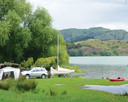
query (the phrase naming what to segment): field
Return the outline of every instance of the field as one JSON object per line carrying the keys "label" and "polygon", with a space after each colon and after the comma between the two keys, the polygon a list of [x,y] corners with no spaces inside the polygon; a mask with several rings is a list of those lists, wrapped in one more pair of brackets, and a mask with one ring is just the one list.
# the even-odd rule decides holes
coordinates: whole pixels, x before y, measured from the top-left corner
{"label": "field", "polygon": [[116,85],[127,84],[128,82],[128,81],[116,82],[111,82],[107,80],[101,79],[90,79],[72,78],[53,78],[49,79],[28,79],[31,80],[35,80],[39,83],[38,84],[35,90],[33,90],[26,92],[20,92],[16,90],[12,89],[9,89],[9,91],[7,91],[0,89],[0,102],[44,102],[42,101],[47,102],[127,102],[128,98],[128,96],[125,96],[117,95],[105,92],[92,90],[86,89],[82,89],[82,86],[86,84],[89,85]]}

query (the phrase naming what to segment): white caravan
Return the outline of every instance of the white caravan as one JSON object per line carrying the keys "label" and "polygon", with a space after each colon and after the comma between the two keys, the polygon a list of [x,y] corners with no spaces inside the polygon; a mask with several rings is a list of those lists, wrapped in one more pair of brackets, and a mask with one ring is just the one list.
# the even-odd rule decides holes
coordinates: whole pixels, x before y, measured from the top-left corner
{"label": "white caravan", "polygon": [[0,70],[0,80],[1,80],[8,78],[12,78],[17,79],[19,78],[21,74],[20,69],[18,69],[11,67],[5,67],[1,69]]}

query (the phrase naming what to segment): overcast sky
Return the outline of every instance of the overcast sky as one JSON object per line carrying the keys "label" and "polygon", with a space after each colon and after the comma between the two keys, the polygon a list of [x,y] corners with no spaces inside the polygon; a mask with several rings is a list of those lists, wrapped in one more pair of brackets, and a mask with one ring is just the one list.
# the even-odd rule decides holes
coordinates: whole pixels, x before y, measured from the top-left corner
{"label": "overcast sky", "polygon": [[99,27],[103,27],[113,29],[124,29],[128,31],[128,1],[125,5],[125,0],[26,0],[29,1],[33,6],[35,10],[38,6],[46,8],[52,17],[53,19],[53,27],[59,30],[63,29],[72,28],[79,28],[84,29],[82,28]]}

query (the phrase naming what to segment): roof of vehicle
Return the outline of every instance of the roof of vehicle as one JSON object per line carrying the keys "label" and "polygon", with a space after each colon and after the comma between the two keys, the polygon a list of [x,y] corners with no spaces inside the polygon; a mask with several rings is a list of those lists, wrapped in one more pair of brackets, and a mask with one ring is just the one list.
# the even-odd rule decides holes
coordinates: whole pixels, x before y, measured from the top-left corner
{"label": "roof of vehicle", "polygon": [[44,69],[46,68],[40,67],[34,67],[31,69]]}

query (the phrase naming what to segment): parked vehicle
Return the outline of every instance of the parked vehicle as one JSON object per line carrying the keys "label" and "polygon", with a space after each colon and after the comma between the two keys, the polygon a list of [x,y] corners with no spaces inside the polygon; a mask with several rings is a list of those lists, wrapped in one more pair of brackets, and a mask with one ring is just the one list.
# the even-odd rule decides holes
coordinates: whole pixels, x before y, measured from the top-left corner
{"label": "parked vehicle", "polygon": [[43,79],[46,78],[46,77],[48,74],[47,70],[45,68],[41,67],[34,67],[30,70],[28,71],[24,71],[20,72],[23,74],[21,75],[25,75],[27,80],[28,79],[31,77],[37,77],[38,78],[39,77]]}

